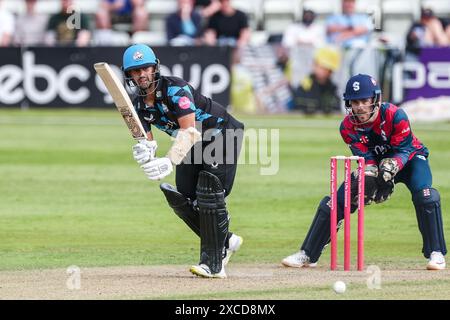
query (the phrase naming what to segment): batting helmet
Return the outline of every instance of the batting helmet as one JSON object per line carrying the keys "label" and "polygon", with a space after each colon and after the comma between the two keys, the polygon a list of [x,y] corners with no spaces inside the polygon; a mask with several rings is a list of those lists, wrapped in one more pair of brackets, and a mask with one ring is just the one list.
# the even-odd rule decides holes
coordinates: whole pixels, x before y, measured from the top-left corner
{"label": "batting helmet", "polygon": [[[158,82],[160,77],[159,70],[159,61],[156,56],[153,50],[148,46],[144,44],[134,44],[126,49],[123,55],[123,61],[122,70],[124,74],[127,84],[131,86],[135,86],[136,85],[129,75],[129,71],[134,69],[145,68],[151,66],[155,66],[154,81],[152,82]],[[144,95],[147,93],[143,92],[141,93]]]}
{"label": "batting helmet", "polygon": [[123,71],[125,72],[129,71],[133,69],[142,68],[155,65],[159,63],[154,52],[149,46],[142,44],[134,44],[126,49],[123,55]]}

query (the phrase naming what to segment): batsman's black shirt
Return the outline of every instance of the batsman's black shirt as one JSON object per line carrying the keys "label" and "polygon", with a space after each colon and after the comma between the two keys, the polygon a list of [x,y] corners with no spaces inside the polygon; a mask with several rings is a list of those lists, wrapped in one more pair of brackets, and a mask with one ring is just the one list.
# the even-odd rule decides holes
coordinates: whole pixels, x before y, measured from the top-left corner
{"label": "batsman's black shirt", "polygon": [[151,126],[154,126],[172,136],[174,132],[180,128],[177,119],[188,114],[195,113],[195,121],[202,123],[202,133],[209,129],[224,129],[230,120],[239,123],[219,104],[204,96],[196,90],[186,81],[178,77],[162,76],[161,75],[156,90],[154,105],[146,105],[142,97],[139,96],[134,99],[133,104],[146,132],[151,131]]}

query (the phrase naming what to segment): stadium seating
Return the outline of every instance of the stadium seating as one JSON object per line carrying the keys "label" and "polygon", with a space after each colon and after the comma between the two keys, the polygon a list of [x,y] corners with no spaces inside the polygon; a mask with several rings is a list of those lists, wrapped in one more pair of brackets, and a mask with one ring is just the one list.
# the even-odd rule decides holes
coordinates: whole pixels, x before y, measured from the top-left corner
{"label": "stadium seating", "polygon": [[251,32],[250,44],[254,46],[259,46],[264,45],[267,43],[269,36],[270,36],[268,32],[264,30],[256,30]]}
{"label": "stadium seating", "polygon": [[[44,14],[51,14],[55,13],[59,11],[61,7],[61,0],[38,0],[36,4],[36,12]],[[74,0],[74,7],[80,9],[83,13],[90,14],[95,14],[99,6],[100,0]],[[19,0],[3,0],[5,6],[12,12],[19,14],[24,13],[26,10],[25,1]]]}
{"label": "stadium seating", "polygon": [[[232,0],[232,5],[248,14],[251,29],[258,32],[252,38],[252,43],[261,43],[271,35],[280,33],[292,22],[300,19],[304,9],[310,9],[316,12],[318,22],[322,24],[328,15],[341,12],[341,0]],[[403,39],[411,23],[419,18],[421,6],[433,9],[436,15],[445,20],[450,20],[450,0],[356,0],[357,11],[367,13],[379,18],[381,30],[392,38]],[[165,42],[165,17],[177,9],[177,0],[146,0],[146,8],[149,13],[149,34],[137,34],[137,38],[142,37],[152,39],[148,41],[160,44]],[[38,13],[52,14],[59,11],[61,0],[38,0],[36,8]],[[94,17],[101,0],[74,0],[75,8],[79,8],[82,12]],[[19,0],[3,0],[3,4],[7,9],[16,14],[25,13],[25,1]],[[118,42],[122,43],[126,41],[123,32],[129,31],[129,26],[120,26],[114,30],[117,31]],[[95,19],[91,19],[92,27]]]}
{"label": "stadium seating", "polygon": [[94,30],[93,35],[92,41],[92,45],[97,46],[125,46],[129,45],[130,41],[130,37],[128,32],[124,32],[112,30],[102,30]]}
{"label": "stadium seating", "polygon": [[92,15],[95,14],[99,7],[100,1],[101,0],[75,0],[74,2],[77,7],[81,10],[81,12]]}
{"label": "stadium seating", "polygon": [[263,13],[264,29],[272,33],[281,32],[286,29],[286,27],[296,21],[300,18],[300,1],[294,0],[265,0],[263,4]]}
{"label": "stadium seating", "polygon": [[170,14],[177,10],[177,4],[176,0],[146,0],[146,7],[149,13],[149,31],[155,31],[165,32],[165,18]]}
{"label": "stadium seating", "polygon": [[434,0],[423,0],[422,2],[422,6],[428,8],[432,9],[437,16],[439,17],[443,17],[450,18],[450,1]]}
{"label": "stadium seating", "polygon": [[420,7],[421,5],[420,0],[411,0],[407,1],[401,0],[382,0],[381,3],[382,16],[383,18],[382,22],[383,30],[389,37],[393,39],[396,44],[401,47],[404,45],[406,34],[413,21],[418,20],[420,16]]}
{"label": "stadium seating", "polygon": [[235,8],[240,10],[244,12],[248,16],[249,22],[250,27],[254,30],[258,29],[260,21],[262,21],[262,4],[264,0],[232,0],[232,4]]}
{"label": "stadium seating", "polygon": [[162,46],[167,44],[167,40],[165,32],[157,31],[141,31],[133,33],[132,40],[131,38],[132,43],[144,43],[153,46]]}
{"label": "stadium seating", "polygon": [[317,14],[319,19],[322,20],[328,15],[336,13],[341,12],[340,0],[303,0],[301,4],[303,8],[304,9],[308,9],[313,11]]}

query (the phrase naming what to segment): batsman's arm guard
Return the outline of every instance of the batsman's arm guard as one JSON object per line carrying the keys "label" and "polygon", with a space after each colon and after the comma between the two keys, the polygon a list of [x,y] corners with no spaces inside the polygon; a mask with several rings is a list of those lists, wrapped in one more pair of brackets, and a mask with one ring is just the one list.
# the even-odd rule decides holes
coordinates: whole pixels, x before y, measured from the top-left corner
{"label": "batsman's arm guard", "polygon": [[179,129],[174,142],[167,154],[167,156],[171,161],[175,165],[179,165],[190,150],[194,144],[202,140],[201,134],[195,127],[190,127],[186,129]]}

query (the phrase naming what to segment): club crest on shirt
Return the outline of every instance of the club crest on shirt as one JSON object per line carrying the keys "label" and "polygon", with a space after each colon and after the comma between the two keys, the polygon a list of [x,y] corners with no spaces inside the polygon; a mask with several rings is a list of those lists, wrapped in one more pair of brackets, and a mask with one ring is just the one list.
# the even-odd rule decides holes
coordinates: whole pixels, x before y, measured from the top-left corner
{"label": "club crest on shirt", "polygon": [[364,135],[360,137],[360,142],[364,144],[367,144],[369,141],[369,137],[368,139],[367,135]]}

